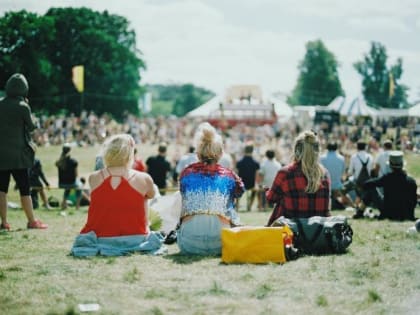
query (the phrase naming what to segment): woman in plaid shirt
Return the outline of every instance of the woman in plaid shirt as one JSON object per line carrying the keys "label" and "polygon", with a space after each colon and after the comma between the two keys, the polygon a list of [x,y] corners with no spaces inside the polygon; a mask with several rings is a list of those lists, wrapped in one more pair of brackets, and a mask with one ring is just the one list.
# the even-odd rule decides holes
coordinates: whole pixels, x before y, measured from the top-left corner
{"label": "woman in plaid shirt", "polygon": [[279,170],[271,187],[266,193],[267,200],[275,205],[273,212],[268,222],[269,227],[278,217],[283,216],[290,218],[305,218],[313,216],[330,216],[330,178],[328,172],[319,162],[320,145],[316,133],[309,131],[305,131],[298,136],[295,142],[293,156],[293,162]]}

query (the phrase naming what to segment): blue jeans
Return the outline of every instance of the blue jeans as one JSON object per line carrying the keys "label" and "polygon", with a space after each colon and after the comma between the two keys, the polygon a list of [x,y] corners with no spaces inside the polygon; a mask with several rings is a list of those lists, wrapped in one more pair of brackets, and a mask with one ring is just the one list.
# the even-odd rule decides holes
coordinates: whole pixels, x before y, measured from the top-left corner
{"label": "blue jeans", "polygon": [[181,253],[193,255],[221,255],[221,228],[230,228],[230,225],[221,222],[217,215],[198,214],[193,216],[187,221],[182,223],[177,233],[177,242],[180,249]]}

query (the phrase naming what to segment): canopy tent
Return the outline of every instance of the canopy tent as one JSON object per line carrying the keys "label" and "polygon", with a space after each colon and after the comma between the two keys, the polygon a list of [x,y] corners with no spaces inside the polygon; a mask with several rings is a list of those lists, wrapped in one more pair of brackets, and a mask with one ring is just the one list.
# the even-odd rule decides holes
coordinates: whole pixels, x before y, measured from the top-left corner
{"label": "canopy tent", "polygon": [[211,99],[202,105],[187,113],[186,117],[193,117],[191,118],[197,117],[204,118],[208,117],[211,113],[219,109],[220,107],[220,102],[221,102],[223,98],[219,96],[216,96]]}
{"label": "canopy tent", "polygon": [[345,103],[345,98],[342,96],[338,96],[327,106],[326,107],[327,109],[332,110],[339,112],[343,107]]}
{"label": "canopy tent", "polygon": [[418,104],[408,109],[408,116],[419,117],[420,117],[420,103],[418,103]]}
{"label": "canopy tent", "polygon": [[352,116],[350,117],[359,116],[366,116],[375,117],[378,115],[378,111],[373,108],[368,106],[362,96],[357,97],[353,101],[349,102],[345,102],[344,97],[340,96],[332,101],[326,108],[337,111],[343,116]]}
{"label": "canopy tent", "polygon": [[292,116],[293,114],[293,110],[287,103],[283,101],[278,99],[274,99],[272,102],[274,105],[274,110],[276,114],[277,117],[288,118]]}
{"label": "canopy tent", "polygon": [[398,117],[405,117],[409,116],[408,111],[407,109],[388,108],[380,108],[377,113],[377,116],[381,118]]}

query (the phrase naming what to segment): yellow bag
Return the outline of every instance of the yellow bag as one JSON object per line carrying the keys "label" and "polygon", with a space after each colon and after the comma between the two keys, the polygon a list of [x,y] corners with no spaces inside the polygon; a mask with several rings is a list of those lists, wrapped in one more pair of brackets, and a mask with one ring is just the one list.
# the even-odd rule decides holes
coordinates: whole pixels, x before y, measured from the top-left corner
{"label": "yellow bag", "polygon": [[292,244],[293,232],[288,226],[276,227],[264,227],[242,226],[244,227],[225,228],[221,230],[222,252],[222,262],[227,263],[282,263],[286,262],[285,248],[285,244]]}

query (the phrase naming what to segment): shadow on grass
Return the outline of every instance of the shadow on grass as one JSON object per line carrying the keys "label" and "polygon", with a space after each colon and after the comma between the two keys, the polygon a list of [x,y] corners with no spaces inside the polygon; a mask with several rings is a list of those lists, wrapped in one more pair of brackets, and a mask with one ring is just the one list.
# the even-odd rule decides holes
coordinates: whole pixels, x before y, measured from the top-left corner
{"label": "shadow on grass", "polygon": [[168,259],[177,264],[184,264],[182,265],[191,264],[202,260],[209,259],[218,258],[218,256],[207,256],[191,255],[187,255],[179,253],[174,253],[176,254],[172,254],[164,255],[163,257],[164,259]]}

